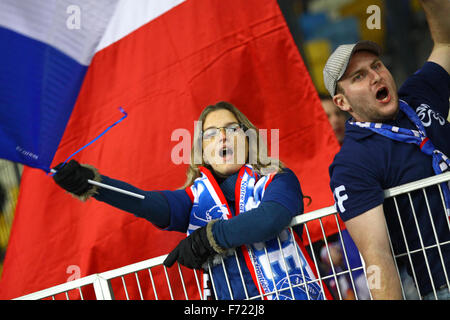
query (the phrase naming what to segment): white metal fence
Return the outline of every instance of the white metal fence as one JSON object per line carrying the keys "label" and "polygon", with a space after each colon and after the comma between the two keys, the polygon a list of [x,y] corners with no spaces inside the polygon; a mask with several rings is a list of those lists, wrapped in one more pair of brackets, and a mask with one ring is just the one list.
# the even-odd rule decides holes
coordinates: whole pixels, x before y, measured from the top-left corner
{"label": "white metal fence", "polygon": [[[105,272],[88,276],[37,292],[17,298],[25,300],[50,299],[59,300],[85,299],[89,300],[93,299],[106,300],[114,299],[141,300],[191,300],[206,299],[216,296],[214,279],[210,279],[211,284],[207,286],[201,272],[188,269],[176,264],[171,268],[167,268],[162,264],[167,255],[158,257]],[[303,287],[307,293],[307,286],[313,282],[319,284],[323,294],[327,289],[335,299],[371,299],[368,287],[372,285],[363,264],[350,262],[349,247],[335,244],[343,243],[345,231],[340,229],[335,208],[332,206],[302,215],[297,216],[292,220],[288,231],[293,233],[296,226],[303,224],[305,229],[304,235],[311,244],[310,232],[307,223],[314,220],[319,221],[323,236],[322,247],[318,250],[310,246],[309,251],[318,278],[305,282],[289,283],[281,289],[264,293],[260,289],[258,295],[250,296],[246,291],[246,299],[279,298],[283,291],[291,291],[296,287]],[[450,179],[450,172],[393,188],[385,190],[385,199],[392,199],[396,207],[398,216],[397,196],[405,196],[409,197],[414,219],[417,225],[416,213],[411,198],[413,193],[421,192],[427,200],[427,188],[432,187],[439,190],[443,208],[431,208],[426,200],[428,213],[419,213],[431,215],[431,210],[443,210],[445,206],[441,189],[439,184],[444,182],[449,183]],[[411,264],[411,256],[418,252],[422,252],[426,261],[426,250],[438,247],[442,265],[445,271],[445,262],[442,257],[441,248],[449,245],[449,241],[439,242],[433,223],[433,232],[437,243],[432,246],[426,246],[420,237],[421,249],[409,249],[405,238],[406,250],[396,254],[391,250],[396,260],[406,258]],[[397,268],[399,275],[402,280],[402,291],[405,299],[421,299],[421,294],[417,287],[417,277],[412,266],[412,275],[407,275],[404,269]],[[339,231],[334,240],[326,238],[322,219],[333,215]],[[445,272],[446,286],[450,288],[448,276]],[[450,223],[447,218],[448,228],[444,232],[450,232]],[[434,294],[438,288],[433,287]],[[208,287],[209,291],[201,288]]]}

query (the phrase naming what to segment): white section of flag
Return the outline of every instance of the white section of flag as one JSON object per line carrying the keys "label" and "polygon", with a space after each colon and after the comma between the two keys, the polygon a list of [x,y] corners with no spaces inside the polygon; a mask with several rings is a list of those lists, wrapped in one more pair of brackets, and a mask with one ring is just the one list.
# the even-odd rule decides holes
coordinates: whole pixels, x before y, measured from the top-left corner
{"label": "white section of flag", "polygon": [[[118,0],[103,0],[99,1],[85,0],[47,0],[43,1],[29,0],[0,0],[0,26],[11,30],[30,38],[41,42],[59,50],[83,65],[89,65],[92,58],[99,43],[103,36],[113,14]],[[70,26],[74,19],[78,19],[79,25],[74,28]],[[131,4],[135,1],[127,1]]]}
{"label": "white section of flag", "polygon": [[100,51],[113,43],[117,41],[168,11],[186,0],[119,0],[114,13],[109,23],[105,33],[98,46],[96,52]]}

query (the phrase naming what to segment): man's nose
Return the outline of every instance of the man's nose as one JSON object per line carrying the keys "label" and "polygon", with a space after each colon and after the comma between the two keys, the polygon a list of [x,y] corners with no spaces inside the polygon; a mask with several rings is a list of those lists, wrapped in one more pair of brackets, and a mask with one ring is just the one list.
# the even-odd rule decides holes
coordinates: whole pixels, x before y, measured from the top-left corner
{"label": "man's nose", "polygon": [[381,76],[380,75],[377,71],[373,70],[370,70],[371,82],[373,83],[377,83],[381,80]]}

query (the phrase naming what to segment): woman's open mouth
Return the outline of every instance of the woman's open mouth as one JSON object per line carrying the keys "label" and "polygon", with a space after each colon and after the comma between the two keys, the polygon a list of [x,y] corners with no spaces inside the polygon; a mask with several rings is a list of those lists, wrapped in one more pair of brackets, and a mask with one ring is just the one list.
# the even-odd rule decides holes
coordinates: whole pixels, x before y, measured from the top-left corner
{"label": "woman's open mouth", "polygon": [[387,87],[381,87],[381,88],[377,90],[376,95],[376,100],[382,103],[387,103],[391,100],[391,96]]}
{"label": "woman's open mouth", "polygon": [[233,156],[234,152],[232,148],[225,146],[221,148],[218,153],[221,158],[225,161],[230,160]]}

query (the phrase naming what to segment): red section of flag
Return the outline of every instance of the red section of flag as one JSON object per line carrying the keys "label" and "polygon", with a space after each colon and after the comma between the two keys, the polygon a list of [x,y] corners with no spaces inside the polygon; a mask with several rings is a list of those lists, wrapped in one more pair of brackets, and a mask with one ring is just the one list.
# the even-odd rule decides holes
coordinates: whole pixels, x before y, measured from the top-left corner
{"label": "red section of flag", "polygon": [[[171,157],[172,149],[181,141],[172,141],[171,136],[175,129],[187,129],[192,134],[195,121],[204,107],[222,100],[232,102],[260,129],[279,129],[280,159],[298,175],[304,194],[312,196],[312,204],[306,207],[307,212],[333,204],[329,185],[328,168],[338,147],[310,78],[275,0],[188,0],[96,54],[88,71],[74,110],[53,163],[54,166],[94,137],[117,119],[117,107],[122,106],[128,113],[128,118],[111,130],[97,142],[77,155],[77,161],[94,165],[101,173],[130,183],[144,190],[176,189],[184,183],[187,164],[175,165]],[[71,270],[79,270],[81,276],[102,272],[168,253],[185,235],[161,231],[146,221],[94,200],[81,203],[60,189],[40,170],[24,168],[20,196],[0,286],[0,299],[12,298],[62,283],[72,277]],[[158,286],[158,298],[170,299],[163,268],[153,274]],[[177,269],[173,267],[169,274],[175,298],[185,299]],[[191,271],[183,269],[190,299],[198,298],[198,291]],[[139,299],[135,275],[128,275],[125,279],[130,298]],[[145,300],[154,298],[153,290],[150,285],[143,290]],[[119,299],[126,298],[121,288],[114,296]],[[144,283],[151,284],[149,275],[140,275]],[[83,298],[93,298],[93,291],[88,289]],[[112,286],[122,286],[121,279],[116,279]]]}

